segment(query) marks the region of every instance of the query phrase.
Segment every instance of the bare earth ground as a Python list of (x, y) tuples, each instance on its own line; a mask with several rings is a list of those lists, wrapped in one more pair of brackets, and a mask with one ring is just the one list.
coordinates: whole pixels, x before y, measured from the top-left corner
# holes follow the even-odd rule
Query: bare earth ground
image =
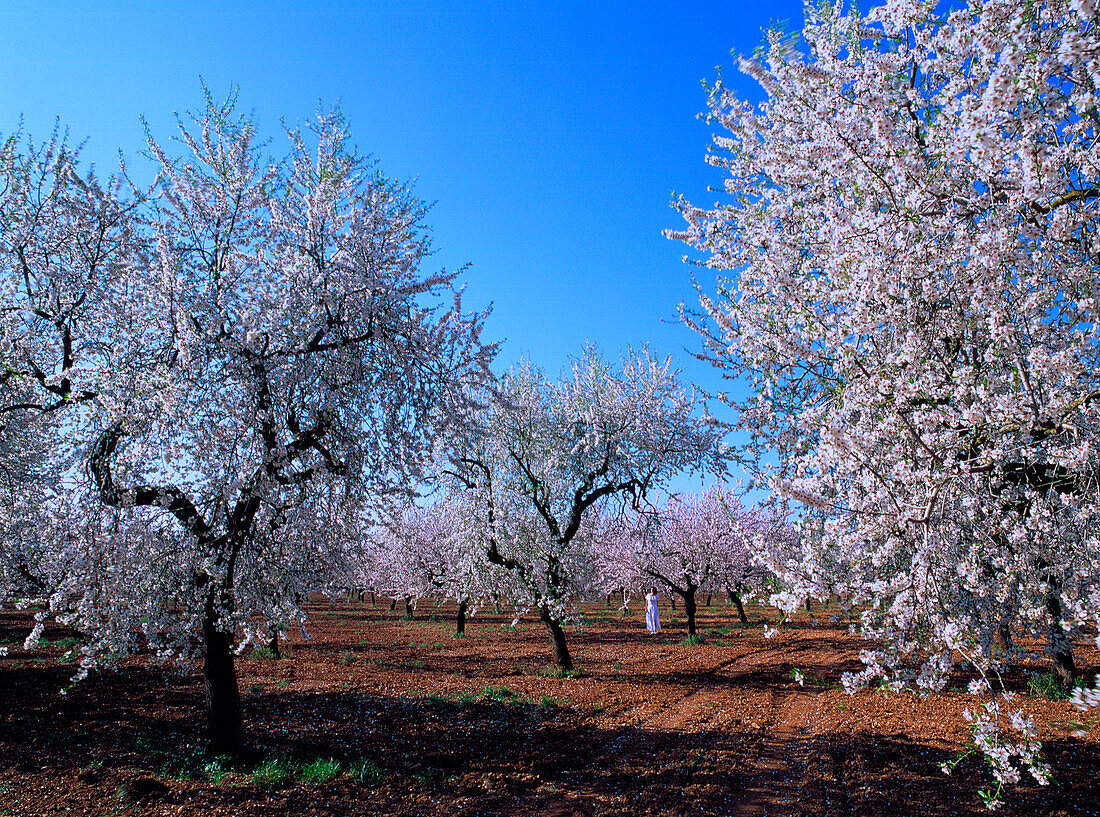
[[(549, 640), (537, 621), (509, 628), (510, 617), (483, 611), (469, 622), (466, 638), (453, 638), (452, 606), (422, 605), (412, 621), (367, 601), (318, 603), (309, 607), (309, 641), (294, 633), (282, 659), (242, 656), (238, 664), (248, 732), (258, 760), (212, 766), (202, 755), (202, 687), (199, 677), (133, 663), (94, 676), (60, 697), (74, 667), (62, 657), (73, 633), (47, 631), (56, 645), (30, 655), (21, 650), (28, 614), (0, 612), (0, 644), (10, 647), (0, 666), (0, 815), (225, 815), (318, 817), (364, 815), (595, 817), (599, 815), (721, 815), (952, 815), (985, 813), (976, 791), (989, 783), (988, 771), (972, 756), (947, 777), (937, 765), (967, 746), (969, 733), (961, 712), (975, 700), (961, 693), (961, 675), (946, 692), (925, 697), (871, 690), (851, 697), (837, 688), (841, 672), (858, 668), (859, 643), (825, 606), (801, 615), (772, 639), (763, 638), (763, 625), (775, 612), (753, 607), (749, 626), (738, 625), (731, 607), (700, 608), (704, 645), (687, 645), (683, 616), (661, 603), (668, 627), (655, 639), (646, 633), (638, 605), (627, 618), (600, 603), (587, 608), (587, 625), (568, 634), (580, 677), (556, 677), (548, 671)], [(1009, 679), (1023, 694), (1016, 700), (1044, 727), (1044, 750), (1058, 781), (1048, 788), (1026, 783), (1007, 792), (1004, 815), (1100, 815), (1100, 727), (1093, 725), (1084, 739), (1072, 737), (1070, 723), (1082, 717), (1068, 704), (1028, 696), (1024, 667)], [(287, 758), (298, 771), (317, 759), (335, 758), (343, 771), (325, 782), (265, 781), (252, 772), (261, 759)], [(1078, 662), (1095, 671), (1100, 655), (1087, 650)], [(796, 667), (805, 675), (805, 687), (791, 677)]]

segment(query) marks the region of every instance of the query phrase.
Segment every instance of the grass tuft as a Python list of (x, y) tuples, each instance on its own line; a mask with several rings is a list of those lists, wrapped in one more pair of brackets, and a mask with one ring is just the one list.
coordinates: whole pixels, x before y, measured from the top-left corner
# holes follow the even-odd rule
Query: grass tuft
[(295, 764), (289, 759), (285, 757), (276, 757), (267, 759), (255, 768), (251, 775), (252, 782), (258, 787), (264, 789), (275, 789), (288, 785), (293, 782), (297, 772)]
[(230, 770), (232, 762), (231, 758), (223, 755), (214, 757), (202, 765), (202, 776), (211, 783), (218, 786), (223, 780)]
[(482, 691), (482, 695), (485, 699), (499, 702), (510, 699), (514, 697), (514, 692), (505, 686), (498, 687), (486, 686)]
[(1044, 698), (1051, 701), (1058, 701), (1067, 700), (1070, 696), (1070, 692), (1060, 682), (1053, 670), (1043, 673), (1033, 673), (1029, 675), (1027, 682), (1028, 691), (1032, 696)]
[(363, 758), (352, 764), (348, 771), (349, 777), (354, 781), (363, 785), (372, 786), (380, 784), (383, 780), (385, 775), (382, 769), (369, 759)]
[(338, 777), (342, 770), (341, 763), (333, 758), (322, 758), (302, 766), (297, 775), (297, 779), (304, 784), (314, 786), (323, 785)]

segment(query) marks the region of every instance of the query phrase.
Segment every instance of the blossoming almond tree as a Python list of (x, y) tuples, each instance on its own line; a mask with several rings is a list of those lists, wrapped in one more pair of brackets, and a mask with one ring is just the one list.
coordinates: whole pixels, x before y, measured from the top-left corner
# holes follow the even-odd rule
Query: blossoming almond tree
[(715, 485), (700, 494), (671, 497), (662, 508), (626, 516), (614, 532), (600, 538), (597, 547), (597, 561), (603, 586), (618, 587), (623, 580), (648, 585), (654, 582), (683, 599), (689, 635), (696, 635), (697, 592), (726, 591), (735, 603), (742, 621), (747, 621), (740, 596), (747, 589), (757, 587), (770, 572), (756, 561), (756, 551), (763, 537), (772, 536), (781, 528), (760, 508), (745, 508), (738, 494)]
[(372, 563), (375, 571), (374, 583), (396, 598), (416, 599), (429, 596), (454, 600), (458, 606), (456, 614), (456, 635), (464, 635), (467, 618), (488, 601), (515, 603), (523, 600), (524, 594), (508, 571), (490, 562), (487, 556), (485, 520), (473, 496), (466, 492), (449, 492), (430, 504), (408, 507), (398, 518), (388, 521), (384, 531), (378, 535)]
[(251, 120), (208, 98), (206, 110), (178, 128), (186, 156), (174, 157), (151, 135), (147, 146), (161, 173), (129, 238), (135, 248), (119, 262), (106, 293), (109, 321), (87, 327), (86, 345), (102, 352), (77, 365), (96, 388), (72, 426), (74, 435), (90, 429), (86, 459), (91, 491), (67, 502), (70, 514), (57, 514), (58, 544), (73, 549), (56, 557), (72, 569), (52, 599), (55, 611), (90, 633), (89, 657), (129, 647), (112, 634), (139, 631), (167, 655), (201, 655), (207, 692), (209, 745), (213, 753), (237, 753), (245, 743), (233, 657), (234, 641), (260, 621), (272, 625), (297, 617), (297, 599), (326, 580), (344, 578), (365, 510), (402, 500), (421, 477), (443, 433), (467, 411), (466, 390), (483, 378), (494, 349), (478, 340), (483, 316), (463, 313), (452, 273), (424, 275), (420, 269), (429, 252), (423, 204), (352, 151), (339, 113), (321, 113), (309, 131), (289, 130), (290, 153), (274, 165), (262, 157)]
[(618, 499), (640, 507), (651, 491), (686, 469), (716, 469), (721, 464), (720, 431), (697, 414), (698, 400), (681, 389), (670, 361), (658, 361), (647, 352), (627, 357), (615, 372), (590, 344), (561, 381), (553, 382), (527, 362), (512, 368), (496, 386), (497, 397), (482, 414), (478, 429), (459, 450), (450, 474), (456, 485), (472, 493), (483, 512), (488, 560), (512, 572), (526, 592), (525, 603), (537, 610), (550, 635), (555, 663), (563, 670), (574, 669), (562, 627), (569, 618), (576, 598), (594, 585), (594, 563), (589, 542), (594, 507)]
[(600, 509), (590, 522), (591, 536), (597, 588), (607, 599), (609, 605), (612, 594), (619, 595), (621, 600), (620, 611), (627, 612), (633, 594), (643, 587), (647, 580), (640, 570), (641, 533), (646, 522), (654, 519), (654, 512), (639, 514), (624, 510), (618, 513)]
[[(773, 32), (758, 56), (740, 63), (768, 95), (758, 108), (739, 101), (720, 81), (710, 92), (711, 119), (725, 129), (708, 160), (725, 174), (726, 201), (709, 210), (680, 202), (688, 227), (675, 235), (704, 253), (706, 266), (723, 271), (715, 295), (701, 294), (702, 311), (684, 313), (715, 365), (750, 378), (755, 394), (747, 400), (730, 399), (753, 438), (762, 480), (784, 499), (813, 510), (811, 545), (790, 597), (841, 593), (863, 609), (863, 632), (879, 641), (860, 680), (884, 675), (891, 683), (940, 688), (958, 655), (986, 674), (1011, 658), (1015, 635), (1040, 636), (1059, 678), (1068, 686), (1078, 675), (1071, 646), (1085, 624), (1100, 619), (1100, 563), (1097, 432), (1100, 407), (1097, 216), (1100, 199), (1096, 88), (1100, 73), (1100, 34), (1093, 2), (992, 0), (951, 5), (917, 1), (880, 4), (861, 17), (832, 2), (809, 8), (801, 40)], [(1046, 774), (1027, 735), (1009, 750), (1042, 779)], [(999, 782), (1020, 776), (1004, 753), (990, 753)], [(829, 566), (844, 563), (842, 578)]]

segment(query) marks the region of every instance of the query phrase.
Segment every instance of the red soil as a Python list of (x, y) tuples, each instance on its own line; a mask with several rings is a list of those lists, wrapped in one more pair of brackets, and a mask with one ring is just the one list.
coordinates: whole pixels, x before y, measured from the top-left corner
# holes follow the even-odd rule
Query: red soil
[[(988, 769), (972, 755), (947, 777), (938, 766), (969, 744), (963, 709), (976, 706), (961, 675), (946, 692), (927, 696), (871, 691), (849, 696), (837, 687), (841, 672), (858, 668), (859, 641), (822, 606), (764, 639), (763, 624), (775, 612), (756, 607), (751, 624), (742, 628), (730, 607), (701, 608), (699, 626), (706, 643), (688, 646), (678, 610), (659, 637), (648, 636), (638, 607), (627, 618), (601, 604), (588, 607), (586, 627), (568, 632), (579, 677), (554, 677), (548, 665), (549, 641), (537, 621), (508, 628), (509, 618), (483, 611), (469, 622), (467, 638), (453, 638), (452, 606), (422, 605), (413, 622), (370, 602), (311, 605), (308, 641), (294, 634), (281, 660), (245, 656), (237, 660), (248, 734), (258, 758), (286, 758), (299, 779), (265, 782), (254, 772), (258, 762), (215, 765), (201, 755), (203, 721), (201, 680), (132, 661), (117, 670), (100, 672), (62, 697), (57, 693), (73, 672), (59, 645), (28, 655), (20, 647), (28, 622), (25, 614), (0, 613), (0, 642), (10, 650), (0, 661), (0, 815), (220, 815), (324, 817), (366, 815), (594, 817), (598, 815), (952, 815), (985, 813), (977, 790), (990, 784)], [(1039, 667), (1020, 668), (1008, 680), (1023, 692), (1015, 701), (1043, 726), (1044, 752), (1058, 782), (1045, 788), (1030, 782), (1007, 790), (1002, 814), (1089, 815), (1100, 814), (1100, 726), (1074, 739), (1071, 724), (1083, 717), (1069, 705), (1027, 695), (1026, 672)], [(342, 771), (323, 783), (300, 780), (310, 761), (339, 760)], [(1078, 662), (1095, 669), (1100, 657), (1089, 649)], [(794, 668), (804, 673), (805, 687), (792, 678)]]

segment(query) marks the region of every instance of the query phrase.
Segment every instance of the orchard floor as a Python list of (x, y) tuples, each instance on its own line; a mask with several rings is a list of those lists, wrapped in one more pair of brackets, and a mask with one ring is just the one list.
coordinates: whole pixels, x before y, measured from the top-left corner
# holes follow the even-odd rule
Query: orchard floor
[[(625, 617), (600, 603), (588, 606), (586, 626), (568, 631), (578, 676), (557, 677), (548, 665), (549, 642), (542, 626), (483, 611), (469, 621), (465, 638), (454, 638), (453, 607), (422, 604), (412, 621), (368, 601), (311, 604), (308, 641), (294, 633), (281, 660), (245, 654), (237, 660), (248, 734), (257, 759), (233, 766), (202, 757), (202, 686), (196, 674), (178, 674), (135, 662), (94, 676), (60, 697), (74, 666), (63, 658), (68, 633), (47, 631), (53, 645), (32, 654), (21, 651), (27, 614), (0, 612), (0, 644), (10, 648), (0, 664), (0, 815), (159, 815), (339, 817), (359, 815), (594, 817), (598, 815), (746, 815), (953, 815), (986, 813), (977, 793), (990, 779), (980, 760), (969, 756), (947, 777), (938, 766), (967, 745), (965, 678), (955, 679), (948, 691), (925, 697), (871, 690), (851, 696), (837, 688), (841, 672), (858, 668), (859, 643), (825, 606), (803, 614), (766, 640), (763, 627), (776, 613), (754, 606), (744, 627), (726, 605), (699, 610), (703, 644), (686, 644), (682, 611), (676, 610), (657, 638), (644, 631), (638, 605)], [(1070, 736), (1077, 713), (1069, 704), (1030, 697), (1023, 668), (1008, 679), (1023, 692), (1016, 700), (1043, 728), (1045, 754), (1058, 780), (1046, 788), (1027, 783), (1006, 791), (1003, 815), (1100, 815), (1100, 727), (1092, 726), (1084, 739)], [(338, 760), (342, 771), (326, 780), (314, 760)], [(1090, 650), (1080, 662), (1095, 671), (1100, 657)], [(261, 761), (281, 758), (285, 763), (257, 773)]]

